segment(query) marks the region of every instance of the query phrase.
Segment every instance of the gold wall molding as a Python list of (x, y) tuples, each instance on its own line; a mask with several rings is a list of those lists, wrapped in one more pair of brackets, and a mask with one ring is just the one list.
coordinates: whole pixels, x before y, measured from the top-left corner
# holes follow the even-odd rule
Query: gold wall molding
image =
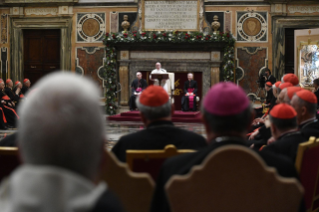
[(215, 85), (215, 84), (219, 83), (220, 79), (220, 68), (218, 67), (212, 67), (211, 70), (211, 86)]
[(130, 85), (129, 80), (129, 71), (128, 66), (120, 66), (119, 69), (119, 75), (120, 83), (122, 87), (120, 103), (122, 105), (128, 105), (129, 97), (130, 92), (128, 91), (130, 90), (129, 85)]

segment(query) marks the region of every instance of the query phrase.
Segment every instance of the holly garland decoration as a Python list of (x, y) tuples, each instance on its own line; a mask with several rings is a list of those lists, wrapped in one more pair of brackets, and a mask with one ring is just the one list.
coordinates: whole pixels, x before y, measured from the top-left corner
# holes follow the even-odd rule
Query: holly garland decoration
[(106, 105), (105, 103), (106, 109), (106, 114), (111, 115), (115, 115), (117, 112), (118, 107), (117, 103), (117, 99), (118, 101), (116, 90), (117, 92), (117, 76), (116, 55), (116, 50), (112, 45), (108, 44), (106, 44), (106, 57), (105, 68), (106, 74), (105, 78), (106, 94), (105, 99), (106, 97)]
[(141, 32), (136, 31), (130, 32), (106, 33), (104, 40), (104, 44), (106, 45), (106, 60), (105, 64), (106, 74), (106, 113), (109, 115), (115, 115), (118, 107), (116, 103), (117, 99), (116, 91), (117, 85), (116, 51), (114, 44), (119, 43), (138, 43), (142, 42), (147, 43), (158, 43), (162, 42), (169, 43), (206, 43), (221, 42), (226, 43), (224, 48), (224, 52), (222, 64), (222, 74), (224, 81), (234, 81), (234, 52), (235, 40), (232, 34), (228, 33), (222, 33), (222, 32), (215, 34), (211, 33), (193, 32), (165, 31), (157, 32), (153, 31)]

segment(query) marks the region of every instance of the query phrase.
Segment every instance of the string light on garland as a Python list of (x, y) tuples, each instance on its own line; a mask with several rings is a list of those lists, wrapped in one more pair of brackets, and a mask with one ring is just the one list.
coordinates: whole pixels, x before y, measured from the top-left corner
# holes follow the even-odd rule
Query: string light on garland
[(224, 48), (224, 52), (221, 71), (224, 79), (224, 81), (234, 81), (234, 50), (235, 40), (232, 34), (228, 33), (221, 33), (217, 34), (209, 33), (211, 34), (206, 34), (199, 32), (190, 32), (168, 31), (157, 32), (153, 31), (142, 32), (132, 31), (134, 32), (129, 32), (121, 33), (123, 32), (113, 33), (106, 33), (104, 41), (106, 53), (106, 59), (105, 66), (107, 79), (106, 84), (106, 112), (108, 115), (112, 115), (116, 114), (117, 108), (117, 97), (116, 92), (117, 78), (116, 71), (117, 73), (116, 60), (116, 50), (114, 46), (117, 43), (136, 43), (140, 42), (147, 43), (158, 43), (162, 42), (169, 43), (205, 43), (222, 42), (226, 44)]

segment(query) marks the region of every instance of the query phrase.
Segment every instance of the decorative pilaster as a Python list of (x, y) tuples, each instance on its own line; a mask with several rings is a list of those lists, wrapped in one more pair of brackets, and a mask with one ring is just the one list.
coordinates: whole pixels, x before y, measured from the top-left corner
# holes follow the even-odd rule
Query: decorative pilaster
[(122, 87), (120, 103), (122, 105), (128, 105), (129, 97), (129, 89), (130, 91), (129, 84), (130, 86), (129, 79), (129, 74), (128, 63), (120, 63), (119, 71), (119, 75), (120, 83)]
[(212, 86), (220, 82), (220, 68), (218, 67), (212, 67), (211, 70), (211, 86)]

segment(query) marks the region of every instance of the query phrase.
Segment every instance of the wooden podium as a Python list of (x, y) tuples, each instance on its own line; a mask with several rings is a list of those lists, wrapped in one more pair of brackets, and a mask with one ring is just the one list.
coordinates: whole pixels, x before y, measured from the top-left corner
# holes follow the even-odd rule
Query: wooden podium
[(161, 86), (161, 84), (162, 80), (166, 80), (169, 79), (169, 75), (166, 73), (162, 74), (151, 74), (151, 79), (154, 80), (158, 80), (159, 82), (159, 86)]

